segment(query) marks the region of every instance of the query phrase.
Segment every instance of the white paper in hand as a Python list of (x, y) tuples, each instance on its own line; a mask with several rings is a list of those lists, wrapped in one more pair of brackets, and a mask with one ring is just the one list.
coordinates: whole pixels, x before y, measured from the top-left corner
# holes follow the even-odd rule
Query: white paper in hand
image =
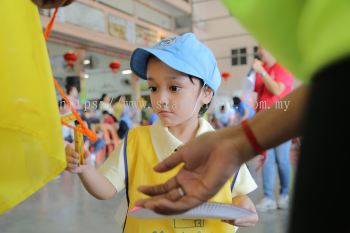
[(231, 204), (227, 204), (211, 202), (207, 202), (186, 212), (181, 214), (175, 215), (163, 215), (156, 213), (152, 210), (147, 209), (138, 207), (134, 208), (128, 212), (128, 215), (131, 216), (142, 219), (160, 219), (164, 218), (193, 219), (214, 219), (229, 220), (236, 219), (249, 216), (254, 213), (250, 211)]

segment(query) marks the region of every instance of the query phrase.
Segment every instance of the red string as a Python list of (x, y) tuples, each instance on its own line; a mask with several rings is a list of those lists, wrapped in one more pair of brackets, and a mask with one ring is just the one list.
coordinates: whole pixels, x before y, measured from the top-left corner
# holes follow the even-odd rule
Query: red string
[(259, 144), (254, 133), (249, 126), (246, 120), (245, 120), (241, 122), (242, 127), (246, 137), (256, 153), (261, 155), (262, 156), (256, 169), (256, 171), (259, 171), (262, 167), (264, 164), (267, 155), (266, 150), (263, 149)]
[(253, 132), (249, 126), (246, 120), (245, 120), (241, 122), (242, 127), (246, 137), (256, 153), (261, 154), (261, 155), (264, 154), (265, 150), (260, 146)]

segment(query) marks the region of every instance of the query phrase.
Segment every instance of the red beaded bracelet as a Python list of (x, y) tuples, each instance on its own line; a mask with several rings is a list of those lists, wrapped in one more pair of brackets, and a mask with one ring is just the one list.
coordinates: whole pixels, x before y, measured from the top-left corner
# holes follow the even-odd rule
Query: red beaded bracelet
[(256, 138), (253, 132), (249, 126), (246, 120), (245, 120), (241, 122), (242, 127), (247, 138), (249, 142), (255, 151), (256, 152), (259, 154), (263, 155), (265, 154), (265, 150), (261, 148), (261, 147), (258, 143)]

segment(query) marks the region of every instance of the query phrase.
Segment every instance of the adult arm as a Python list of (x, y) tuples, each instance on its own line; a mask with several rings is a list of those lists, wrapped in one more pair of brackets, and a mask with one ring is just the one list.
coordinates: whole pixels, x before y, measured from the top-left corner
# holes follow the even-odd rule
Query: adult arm
[[(150, 196), (150, 198), (137, 201), (136, 205), (155, 210), (157, 212), (166, 214), (181, 213), (202, 203), (208, 200), (216, 194), (224, 184), (237, 170), (243, 163), (253, 158), (257, 154), (252, 147), (245, 134), (241, 125), (234, 127), (230, 127), (214, 132), (207, 133), (198, 137), (181, 147), (169, 157), (155, 167), (156, 172), (165, 172), (184, 162), (184, 165), (176, 175), (163, 184), (151, 186), (144, 186), (139, 188), (140, 191)], [(305, 105), (308, 97), (308, 86), (301, 86), (283, 99), (283, 101), (290, 101), (289, 108), (285, 111), (273, 108), (259, 112), (248, 123), (251, 129), (255, 135), (259, 144), (262, 148), (267, 149), (276, 146), (289, 139), (300, 135), (301, 128)], [(179, 188), (183, 188), (184, 194), (182, 197)]]

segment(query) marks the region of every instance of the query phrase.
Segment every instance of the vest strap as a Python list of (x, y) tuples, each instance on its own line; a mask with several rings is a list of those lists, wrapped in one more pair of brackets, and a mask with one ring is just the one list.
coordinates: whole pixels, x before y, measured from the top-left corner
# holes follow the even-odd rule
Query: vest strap
[[(129, 208), (130, 202), (129, 195), (129, 191), (128, 174), (128, 170), (127, 153), (127, 146), (128, 134), (128, 130), (125, 134), (124, 141), (124, 145), (123, 152), (124, 160), (125, 178), (125, 186), (127, 202), (128, 210)], [(126, 224), (127, 219), (127, 215), (124, 222), (123, 231), (124, 232)]]
[(239, 168), (235, 174), (234, 178), (231, 184), (231, 193), (233, 191), (234, 187), (235, 184), (239, 173)]

